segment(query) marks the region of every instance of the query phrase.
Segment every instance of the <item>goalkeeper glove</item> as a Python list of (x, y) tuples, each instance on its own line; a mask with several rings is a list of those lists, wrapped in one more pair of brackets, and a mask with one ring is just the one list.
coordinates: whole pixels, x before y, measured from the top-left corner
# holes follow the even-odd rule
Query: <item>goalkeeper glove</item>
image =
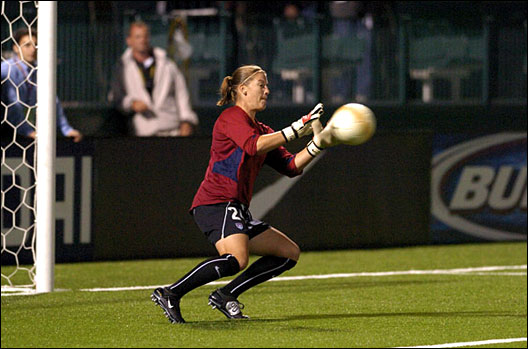
[(340, 143), (332, 134), (331, 126), (327, 124), (327, 126), (323, 129), (322, 125), (320, 120), (315, 120), (312, 125), (314, 136), (312, 140), (308, 143), (307, 148), (308, 153), (313, 157), (316, 157), (320, 152), (326, 148), (334, 146)]
[(323, 103), (318, 103), (312, 110), (310, 113), (304, 116), (300, 119), (294, 122), (289, 126), (281, 130), (282, 134), (286, 140), (288, 142), (294, 139), (302, 137), (308, 135), (312, 133), (312, 125), (311, 125), (314, 120), (318, 120), (323, 113)]

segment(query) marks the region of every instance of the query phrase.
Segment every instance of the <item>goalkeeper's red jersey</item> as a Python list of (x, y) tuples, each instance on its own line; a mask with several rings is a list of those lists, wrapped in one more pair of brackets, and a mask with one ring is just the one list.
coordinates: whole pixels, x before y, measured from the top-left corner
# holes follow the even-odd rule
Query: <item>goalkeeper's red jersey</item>
[(295, 165), (294, 156), (282, 146), (263, 155), (257, 155), (257, 140), (261, 135), (275, 132), (269, 126), (257, 121), (253, 121), (243, 109), (237, 106), (233, 106), (223, 111), (215, 123), (213, 130), (209, 164), (204, 178), (193, 200), (191, 210), (197, 206), (235, 201), (249, 206), (252, 197), (254, 183), (257, 176), (264, 163), (270, 166), (282, 174), (293, 177), (302, 173)]

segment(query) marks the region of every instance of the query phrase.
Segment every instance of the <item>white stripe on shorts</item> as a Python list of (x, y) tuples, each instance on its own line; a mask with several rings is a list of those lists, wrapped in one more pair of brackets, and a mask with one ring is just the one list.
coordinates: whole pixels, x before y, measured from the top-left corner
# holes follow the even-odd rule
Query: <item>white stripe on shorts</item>
[(224, 237), (225, 230), (225, 226), (228, 212), (228, 208), (230, 204), (230, 202), (228, 202), (227, 207), (226, 205), (224, 219), (222, 229), (221, 238), (222, 240), (225, 236)]

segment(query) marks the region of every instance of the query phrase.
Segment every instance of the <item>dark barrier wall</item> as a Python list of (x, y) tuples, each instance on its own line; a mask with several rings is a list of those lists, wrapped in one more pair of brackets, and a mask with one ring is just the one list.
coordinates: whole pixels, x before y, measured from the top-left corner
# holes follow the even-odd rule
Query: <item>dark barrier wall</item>
[(430, 134), (425, 132), (401, 132), (399, 133), (381, 133), (365, 144), (357, 147), (340, 146), (327, 150), (325, 155), (316, 163), (266, 216), (265, 220), (287, 233), (305, 250), (335, 249), (348, 248), (396, 246), (416, 244), (426, 244), (430, 242), (428, 220), (427, 216), (430, 206), (429, 198), (431, 138)]
[[(366, 144), (354, 147), (340, 146), (327, 150), (323, 156), (301, 176), (292, 181), (265, 167), (257, 180), (251, 210), (255, 204), (258, 215), (291, 237), (305, 250), (336, 249), (426, 244), (430, 242), (429, 229), (430, 198), (429, 193), (431, 148), (432, 135), (428, 132), (379, 133)], [(95, 140), (93, 236), (95, 260), (194, 256), (214, 254), (215, 250), (207, 242), (188, 213), (194, 194), (203, 178), (209, 157), (210, 138), (176, 139), (171, 138), (127, 139)], [(308, 139), (289, 145), (290, 151), (296, 151), (304, 146)], [(277, 201), (267, 209), (261, 208)], [(282, 191), (273, 190), (282, 185)]]
[[(62, 138), (57, 142), (56, 239), (56, 262), (63, 262), (214, 255), (215, 251), (196, 226), (188, 210), (208, 164), (210, 143), (210, 137), (188, 138), (133, 138), (87, 139), (78, 145)], [(338, 146), (325, 151), (305, 169), (303, 175), (292, 179), (282, 176), (267, 166), (263, 168), (255, 184), (251, 210), (255, 218), (265, 220), (294, 239), (303, 250), (337, 249), (410, 245), (431, 243), (429, 231), (430, 209), (430, 161), (432, 153), (432, 133), (420, 131), (390, 132), (380, 131), (368, 142), (359, 146)], [(17, 207), (24, 194), (16, 189), (5, 196), (8, 207)], [(288, 149), (294, 153), (303, 148), (309, 138), (305, 138), (289, 144)], [(30, 182), (31, 173), (19, 171), (17, 181)], [(13, 255), (2, 253), (2, 264), (14, 264)], [(31, 263), (31, 254), (18, 254), (22, 263)], [(3, 188), (9, 186), (10, 175), (6, 172), (2, 177)], [(22, 156), (18, 150), (6, 154), (15, 161)]]
[(202, 255), (214, 252), (213, 248), (208, 245), (195, 225), (191, 215), (187, 213), (195, 193), (204, 175), (208, 160), (210, 139), (206, 138), (123, 138), (119, 139), (96, 140), (96, 154), (94, 158), (95, 177), (94, 194), (94, 236), (95, 244), (94, 259), (112, 259), (166, 257)]

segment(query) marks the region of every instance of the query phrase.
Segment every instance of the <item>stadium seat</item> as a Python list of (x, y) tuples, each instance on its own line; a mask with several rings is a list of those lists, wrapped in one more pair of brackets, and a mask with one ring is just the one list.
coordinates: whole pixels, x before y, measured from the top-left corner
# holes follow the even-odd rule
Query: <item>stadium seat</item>
[(479, 36), (455, 35), (435, 35), (426, 37), (411, 39), (409, 45), (409, 60), (410, 75), (411, 79), (420, 80), (422, 83), (422, 98), (423, 102), (430, 102), (434, 99), (433, 80), (438, 78), (448, 80), (451, 85), (451, 100), (456, 101), (462, 99), (461, 90), (461, 86), (462, 80), (468, 78), (472, 72), (483, 68), (483, 60), (485, 53), (485, 47), (483, 38)]

